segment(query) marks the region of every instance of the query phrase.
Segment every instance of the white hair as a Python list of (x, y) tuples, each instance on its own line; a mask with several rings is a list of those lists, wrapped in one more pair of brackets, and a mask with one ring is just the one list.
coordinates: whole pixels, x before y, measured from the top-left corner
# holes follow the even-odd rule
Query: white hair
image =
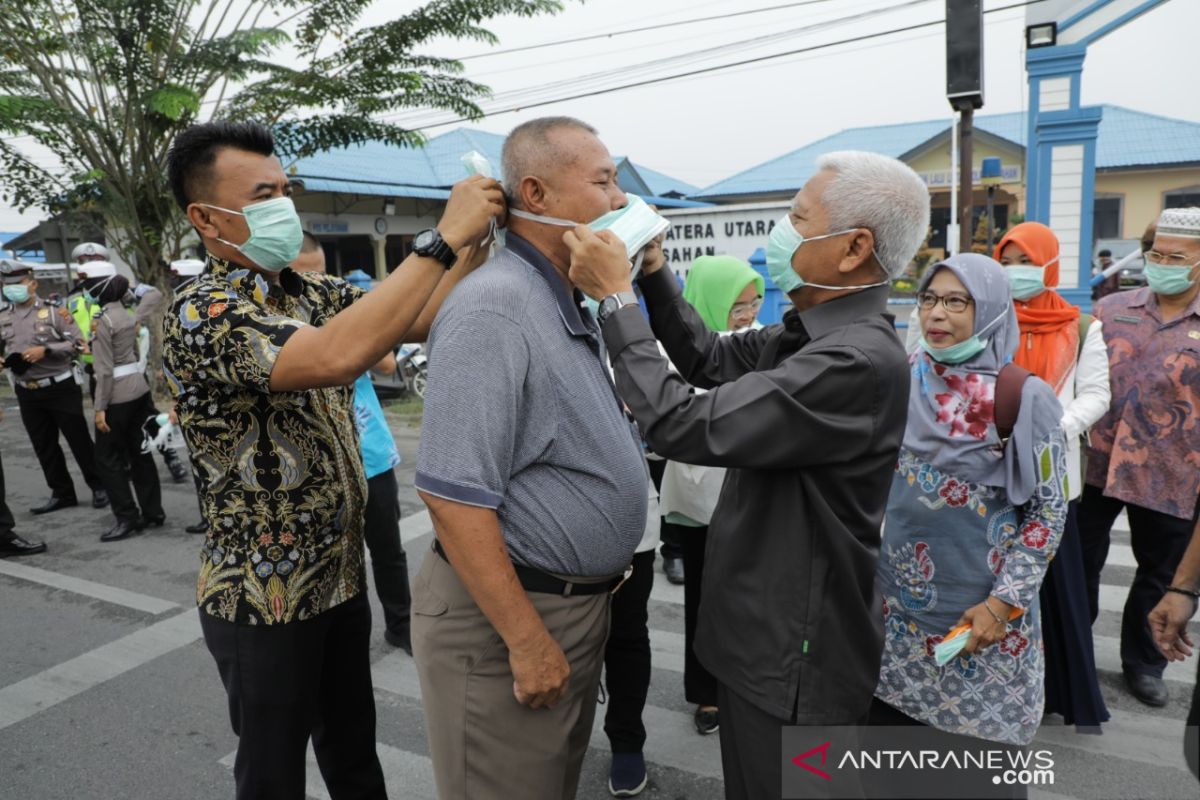
[(875, 240), (875, 251), (882, 266), (891, 278), (899, 276), (909, 264), (926, 237), (930, 220), (930, 196), (925, 183), (910, 167), (897, 159), (866, 151), (838, 151), (821, 156), (817, 162), (818, 169), (832, 171), (835, 175), (824, 190), (821, 203), (828, 215), (830, 232), (865, 227), (871, 231)]

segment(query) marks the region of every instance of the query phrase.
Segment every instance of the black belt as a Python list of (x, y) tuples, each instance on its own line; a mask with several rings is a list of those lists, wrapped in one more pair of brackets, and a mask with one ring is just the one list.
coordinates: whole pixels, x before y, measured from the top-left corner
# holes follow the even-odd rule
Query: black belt
[[(513, 567), (521, 585), (529, 592), (552, 594), (566, 597), (592, 595), (606, 592), (615, 593), (632, 573), (632, 565), (626, 569), (625, 573), (606, 581), (590, 582), (577, 582), (567, 581), (535, 568), (513, 563)], [(433, 550), (449, 564), (449, 560), (439, 540), (435, 538), (433, 542)]]

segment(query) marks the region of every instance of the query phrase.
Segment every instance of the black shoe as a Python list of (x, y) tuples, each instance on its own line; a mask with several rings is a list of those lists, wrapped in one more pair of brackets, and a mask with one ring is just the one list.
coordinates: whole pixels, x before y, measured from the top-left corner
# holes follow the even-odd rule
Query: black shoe
[(411, 638), (408, 631), (397, 633), (385, 629), (384, 634), (385, 641), (392, 646), (404, 650), (411, 658), (412, 654)]
[(162, 527), (165, 522), (165, 513), (160, 512), (159, 514), (145, 517), (139, 517), (136, 526), (139, 531), (148, 527), (153, 527), (155, 528)]
[(109, 542), (121, 540), (129, 537), (138, 531), (137, 522), (132, 520), (118, 520), (114, 526), (100, 537), (101, 542)]
[(684, 566), (682, 558), (666, 558), (663, 562), (663, 570), (671, 584), (680, 585), (685, 582)]
[(717, 709), (709, 709), (698, 707), (694, 714), (694, 722), (697, 732), (701, 735), (709, 735), (719, 731), (719, 718)]
[(93, 490), (92, 497), (92, 507), (98, 509), (103, 508), (109, 505), (109, 498), (106, 492), (102, 489)]
[(1150, 675), (1125, 671), (1124, 675), (1127, 686), (1134, 697), (1144, 704), (1155, 707), (1164, 707), (1167, 703), (1169, 694), (1162, 678)]
[(611, 795), (615, 797), (634, 797), (641, 793), (646, 787), (648, 780), (645, 762), (643, 753), (613, 753), (608, 788)]
[(190, 534), (206, 534), (208, 530), (208, 525), (206, 521), (202, 520), (200, 522), (184, 527), (184, 531)]
[(31, 513), (38, 515), (52, 512), (60, 509), (77, 506), (79, 502), (74, 498), (61, 498), (53, 496), (42, 505), (30, 509)]
[(0, 557), (31, 555), (45, 552), (47, 548), (44, 542), (32, 543), (14, 534), (11, 539), (0, 542)]

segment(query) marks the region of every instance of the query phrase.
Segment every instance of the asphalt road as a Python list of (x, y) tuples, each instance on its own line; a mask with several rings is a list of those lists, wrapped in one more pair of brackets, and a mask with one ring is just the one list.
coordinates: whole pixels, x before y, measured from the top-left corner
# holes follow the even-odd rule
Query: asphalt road
[[(232, 796), (231, 764), (237, 741), (229, 727), (223, 689), (202, 640), (193, 603), (199, 541), (181, 529), (198, 517), (191, 483), (175, 486), (160, 463), (168, 525), (122, 542), (102, 544), (97, 537), (113, 522), (110, 512), (78, 507), (35, 518), (28, 511), (48, 494), (10, 393), (0, 388), (0, 439), (9, 496), (21, 536), (49, 543), (46, 555), (0, 561), (0, 800), (102, 799), (197, 800)], [(1104, 689), (1113, 717), (1102, 736), (1084, 736), (1048, 717), (1038, 739), (1055, 752), (1055, 785), (1031, 796), (1050, 798), (1196, 798), (1196, 784), (1184, 767), (1180, 742), (1195, 669), (1192, 663), (1168, 670), (1171, 704), (1161, 711), (1143, 706), (1121, 689), (1117, 648), (1123, 591), (1133, 574), (1127, 533), (1118, 531), (1105, 577), (1103, 613), (1095, 628)], [(649, 611), (654, 665), (646, 722), (650, 783), (643, 797), (705, 799), (722, 797), (718, 738), (697, 736), (682, 692), (683, 632), (682, 587), (671, 586), (658, 569)], [(408, 657), (386, 644), (376, 623), (371, 648), (379, 723), (379, 749), (392, 798), (432, 798), (434, 793), (415, 671)], [(405, 461), (399, 471), (403, 513), (402, 533), (413, 573), (429, 548), (432, 528), (411, 486), (419, 429), (397, 420), (393, 427)], [(589, 800), (607, 797), (608, 744), (598, 726), (585, 765), (579, 797)], [(310, 797), (328, 797), (313, 763), (308, 775)], [(72, 462), (81, 499), (86, 490)], [(382, 615), (372, 596), (376, 621)]]

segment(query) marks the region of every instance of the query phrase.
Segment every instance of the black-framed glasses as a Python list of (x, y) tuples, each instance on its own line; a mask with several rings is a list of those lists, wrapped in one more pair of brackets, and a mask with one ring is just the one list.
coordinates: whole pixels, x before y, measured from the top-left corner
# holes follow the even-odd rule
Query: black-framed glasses
[(963, 313), (973, 301), (969, 296), (958, 294), (938, 295), (929, 291), (918, 293), (917, 298), (918, 306), (924, 310), (932, 310), (940, 301), (949, 313)]

